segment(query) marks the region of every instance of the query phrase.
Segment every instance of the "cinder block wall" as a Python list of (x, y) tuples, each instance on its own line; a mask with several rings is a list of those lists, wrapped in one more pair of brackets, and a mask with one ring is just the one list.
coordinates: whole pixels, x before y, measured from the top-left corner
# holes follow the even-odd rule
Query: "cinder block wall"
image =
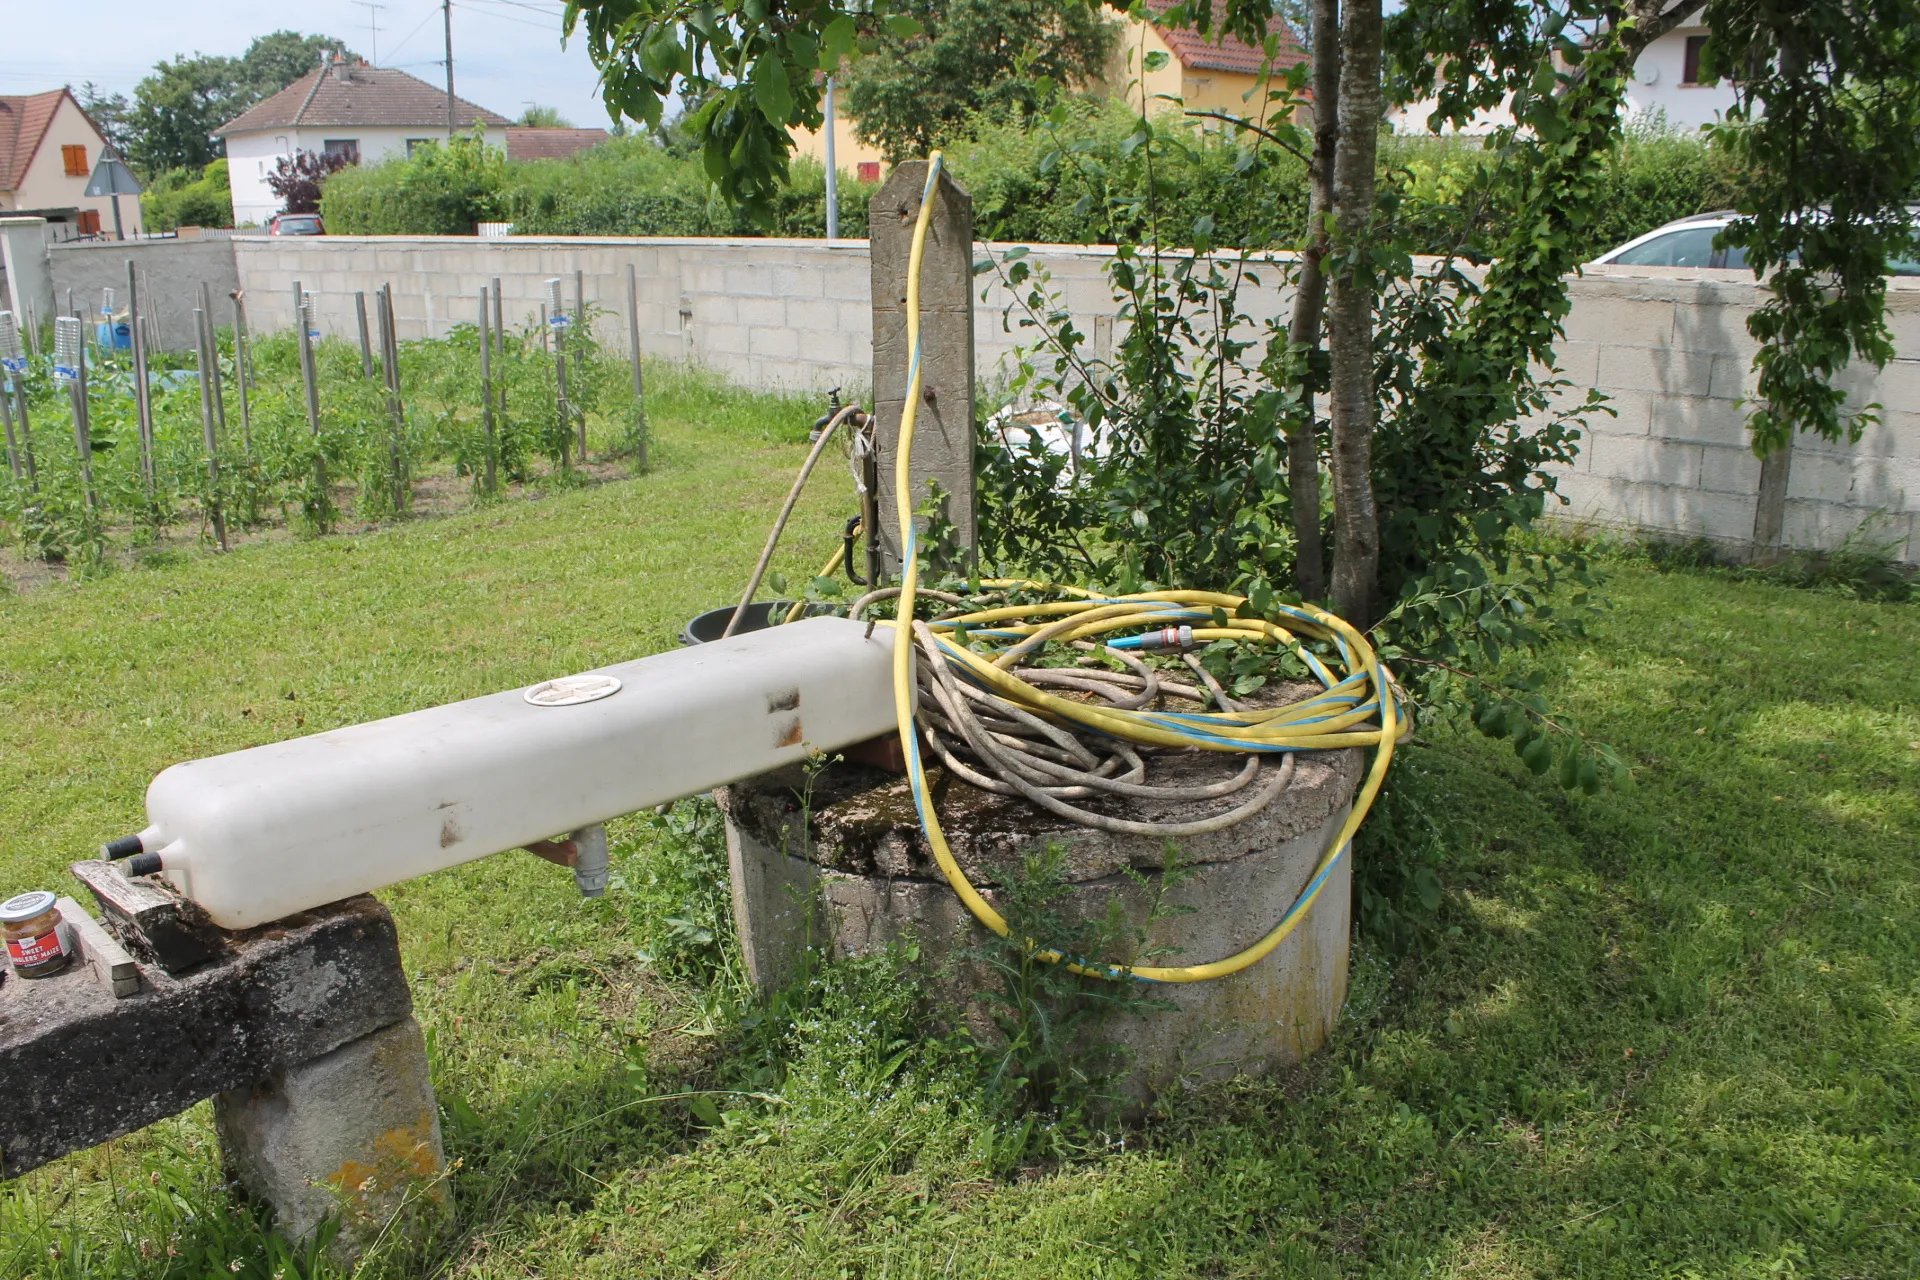
[[(864, 241), (379, 237), (235, 238), (231, 243), (255, 328), (265, 331), (290, 325), (294, 281), (317, 293), (322, 331), (354, 339), (353, 293), (392, 283), (402, 339), (438, 335), (476, 318), (478, 288), (499, 276), (510, 325), (536, 320), (548, 277), (561, 277), (571, 306), (573, 273), (584, 270), (587, 297), (611, 313), (599, 324), (603, 338), (625, 347), (626, 266), (635, 266), (643, 348), (658, 356), (693, 359), (749, 386), (864, 392), (871, 379), (871, 306), (867, 249)], [(1738, 549), (1751, 539), (1760, 466), (1748, 447), (1740, 398), (1750, 389), (1752, 345), (1744, 323), (1762, 295), (1746, 272), (1649, 268), (1596, 269), (1572, 283), (1573, 308), (1558, 356), (1576, 399), (1597, 386), (1618, 416), (1595, 415), (1578, 463), (1562, 472), (1560, 520), (1704, 538)], [(1910, 563), (1920, 556), (1920, 281), (1900, 280), (1889, 291), (1898, 358), (1880, 375), (1849, 374), (1850, 407), (1878, 401), (1885, 420), (1854, 445), (1803, 439), (1796, 442), (1786, 518), (1786, 539), (1794, 547), (1885, 546)], [(1046, 270), (1096, 356), (1111, 353), (1117, 309), (1103, 275), (1113, 250), (1098, 246), (1034, 246), (1029, 261)], [(976, 358), (982, 377), (994, 377), (1016, 346), (1034, 340), (1012, 298), (989, 273), (976, 278)], [(1276, 269), (1256, 269), (1241, 304), (1255, 319), (1284, 316), (1287, 300)]]
[(64, 310), (70, 289), (83, 316), (96, 317), (104, 288), (114, 288), (117, 306), (125, 307), (128, 287), (127, 262), (132, 260), (140, 277), (140, 302), (143, 316), (149, 319), (157, 348), (169, 351), (190, 350), (195, 343), (192, 310), (198, 306), (199, 285), (204, 281), (210, 285), (217, 324), (224, 327), (232, 323), (230, 292), (240, 287), (233, 244), (225, 233), (213, 232), (196, 239), (129, 241), (79, 241), (51, 245), (48, 253), (57, 305)]

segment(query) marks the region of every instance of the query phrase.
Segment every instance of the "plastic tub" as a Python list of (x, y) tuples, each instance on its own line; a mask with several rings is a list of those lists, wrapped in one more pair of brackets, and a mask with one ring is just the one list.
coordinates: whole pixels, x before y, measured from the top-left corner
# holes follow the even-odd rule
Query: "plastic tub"
[[(686, 624), (681, 637), (683, 645), (696, 645), (721, 639), (737, 605), (728, 605), (701, 613)], [(749, 604), (735, 635), (764, 629), (783, 620), (795, 601), (764, 601)], [(834, 606), (821, 602), (807, 604), (803, 617), (823, 616), (835, 612)]]

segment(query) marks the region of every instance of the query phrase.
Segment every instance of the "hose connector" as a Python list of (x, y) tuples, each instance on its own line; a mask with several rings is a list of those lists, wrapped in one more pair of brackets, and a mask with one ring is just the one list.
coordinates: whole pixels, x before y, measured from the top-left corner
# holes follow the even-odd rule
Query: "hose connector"
[(1191, 625), (1182, 625), (1178, 627), (1168, 627), (1146, 633), (1138, 638), (1137, 649), (1144, 651), (1175, 650), (1184, 652), (1194, 647), (1193, 629)]
[(610, 877), (610, 864), (607, 835), (604, 825), (595, 824), (575, 831), (570, 838), (577, 852), (573, 869), (577, 887), (583, 896), (591, 898), (601, 896), (605, 893)]

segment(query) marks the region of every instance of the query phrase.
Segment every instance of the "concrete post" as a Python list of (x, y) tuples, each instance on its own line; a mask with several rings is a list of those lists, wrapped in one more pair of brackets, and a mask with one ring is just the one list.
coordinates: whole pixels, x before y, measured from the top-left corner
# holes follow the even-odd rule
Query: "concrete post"
[(928, 169), (924, 160), (897, 165), (870, 204), (871, 288), (873, 315), (873, 380), (880, 478), (880, 525), (889, 574), (899, 570), (898, 503), (904, 501), (910, 509), (924, 502), (931, 479), (947, 493), (946, 512), (963, 547), (976, 544), (974, 460), (975, 380), (972, 277), (973, 222), (971, 197), (943, 173), (936, 188), (921, 274), (922, 396), (911, 460), (914, 494), (894, 493), (895, 446), (909, 377), (905, 306), (910, 249)]
[(273, 1206), (277, 1227), (292, 1239), (305, 1240), (331, 1215), (340, 1225), (331, 1250), (338, 1259), (354, 1259), (382, 1235), (417, 1239), (449, 1216), (452, 1205), (436, 1105), (421, 1028), (411, 1017), (310, 1060), (280, 1069), (260, 1083), (222, 1093), (215, 1098), (215, 1123), (229, 1167), (247, 1189)]

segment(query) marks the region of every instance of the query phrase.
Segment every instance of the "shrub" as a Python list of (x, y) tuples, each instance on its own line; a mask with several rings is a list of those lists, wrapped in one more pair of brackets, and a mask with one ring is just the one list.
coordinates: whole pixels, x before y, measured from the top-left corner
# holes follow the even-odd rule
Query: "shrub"
[(210, 161), (197, 175), (192, 169), (178, 168), (164, 171), (152, 180), (141, 197), (142, 220), (149, 231), (173, 230), (181, 226), (230, 227), (234, 225), (227, 159)]
[(454, 138), (444, 148), (437, 141), (416, 146), (413, 156), (349, 170), (334, 176), (327, 186), (321, 210), (329, 231), (338, 234), (399, 235), (472, 234), (476, 222), (498, 219), (509, 168), (502, 150), (487, 145), (479, 133)]

